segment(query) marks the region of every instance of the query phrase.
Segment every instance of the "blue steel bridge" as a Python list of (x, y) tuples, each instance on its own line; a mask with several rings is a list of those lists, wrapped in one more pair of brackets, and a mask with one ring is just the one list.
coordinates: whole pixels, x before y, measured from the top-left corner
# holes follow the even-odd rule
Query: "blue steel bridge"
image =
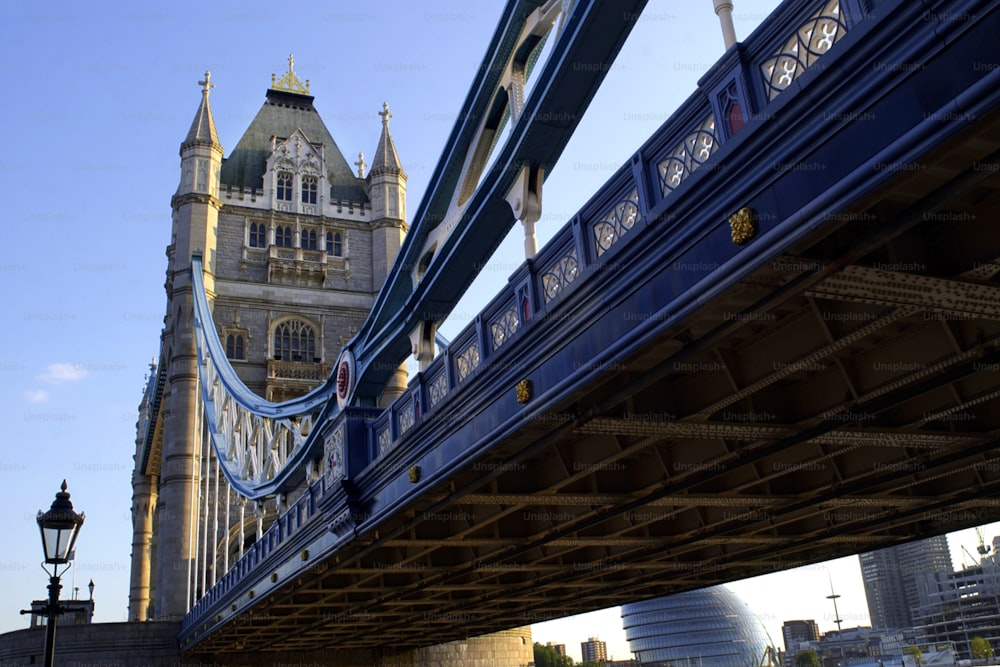
[[(428, 645), (815, 562), (1000, 519), (1000, 177), (1000, 4), (995, 0), (786, 0), (747, 40), (728, 49), (686, 101), (445, 348), (435, 332), (501, 239), (520, 220), (529, 228), (543, 205), (543, 184), (644, 2), (541, 2), (510, 0), (402, 249), (367, 323), (346, 346), (332, 377), (313, 393), (285, 404), (268, 404), (242, 386), (225, 360), (195, 263), (203, 405), (218, 459), (232, 488), (250, 500), (276, 499), (280, 514), (268, 531), (192, 606), (181, 627), (181, 651), (189, 654), (347, 647)], [(374, 407), (390, 373), (414, 351), (422, 369), (387, 410)], [(552, 55), (535, 62), (545, 39)]]

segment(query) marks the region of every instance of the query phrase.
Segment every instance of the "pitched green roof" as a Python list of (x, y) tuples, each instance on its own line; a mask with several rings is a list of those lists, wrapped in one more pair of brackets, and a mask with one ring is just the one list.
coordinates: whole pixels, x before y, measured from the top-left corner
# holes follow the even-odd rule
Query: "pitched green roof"
[(363, 180), (358, 178), (351, 168), (313, 105), (313, 96), (273, 89), (268, 90), (265, 102), (229, 156), (223, 161), (220, 178), (222, 184), (237, 187), (262, 188), (267, 159), (271, 151), (271, 137), (288, 138), (299, 128), (312, 143), (323, 144), (331, 198), (360, 202), (368, 202), (366, 187)]

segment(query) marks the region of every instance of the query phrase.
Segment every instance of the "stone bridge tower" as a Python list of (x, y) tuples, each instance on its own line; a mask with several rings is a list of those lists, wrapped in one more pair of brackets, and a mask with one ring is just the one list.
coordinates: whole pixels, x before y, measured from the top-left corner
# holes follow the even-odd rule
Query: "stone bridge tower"
[[(248, 387), (272, 403), (306, 394), (327, 378), (342, 348), (366, 318), (406, 233), (406, 177), (389, 130), (390, 108), (383, 103), (380, 133), (368, 175), (362, 153), (352, 169), (314, 106), (308, 80), (300, 81), (290, 55), (286, 73), (272, 78), (262, 106), (228, 156), (220, 143), (208, 98), (214, 85), (206, 71), (196, 115), (181, 145), (181, 181), (172, 199), (172, 228), (165, 283), (167, 302), (159, 359), (152, 369), (140, 409), (133, 481), (133, 542), (129, 618), (134, 621), (181, 619), (188, 609), (274, 520), (280, 508), (274, 503), (250, 503), (231, 490), (220, 472), (202, 423), (192, 313), (191, 258), (203, 257), (206, 290), (218, 334), (233, 368)], [(476, 640), (478, 649), (525, 656), (509, 664), (525, 664), (531, 660), (530, 629), (523, 628)], [(400, 367), (380, 400), (386, 405), (406, 388), (406, 367)], [(434, 647), (436, 660), (449, 654), (447, 646)]]
[[(192, 255), (204, 257), (206, 288), (219, 335), (230, 362), (244, 383), (267, 400), (279, 402), (304, 394), (327, 378), (342, 346), (364, 321), (405, 234), (405, 176), (388, 127), (386, 108), (376, 152), (378, 167), (366, 177), (348, 164), (314, 106), (308, 83), (298, 79), (291, 56), (287, 73), (273, 78), (263, 105), (230, 154), (224, 157), (208, 98), (213, 85), (207, 72), (202, 83), (202, 99), (181, 149), (181, 181), (172, 199), (173, 219), (166, 280), (167, 303), (160, 358), (143, 401), (134, 478), (134, 537), (130, 617), (135, 620), (181, 618), (190, 605), (275, 517), (274, 506), (248, 506), (215, 479), (218, 473), (200, 423), (190, 276)], [(405, 369), (400, 370), (382, 400), (389, 401), (405, 388)]]

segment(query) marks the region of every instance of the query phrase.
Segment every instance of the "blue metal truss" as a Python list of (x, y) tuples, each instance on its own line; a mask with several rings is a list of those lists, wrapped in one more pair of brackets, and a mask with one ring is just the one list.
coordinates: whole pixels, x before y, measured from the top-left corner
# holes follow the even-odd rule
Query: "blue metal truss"
[[(199, 258), (194, 258), (196, 316), (205, 409), (213, 441), (227, 479), (235, 490), (251, 500), (294, 490), (305, 479), (308, 462), (316, 460), (322, 451), (313, 427), (336, 416), (346, 404), (374, 406), (390, 374), (411, 352), (410, 333), (422, 327), (433, 340), (437, 324), (445, 319), (517, 219), (505, 198), (522, 171), (544, 180), (571, 135), (647, 0), (621, 0), (611, 4), (597, 0), (509, 0), (430, 185), (367, 321), (346, 347), (333, 377), (308, 395), (282, 404), (267, 403), (244, 386), (229, 365), (214, 330), (201, 278), (203, 266)], [(545, 40), (554, 40), (550, 58), (535, 70), (534, 88), (527, 99), (520, 99), (526, 78)], [(338, 371), (346, 363), (350, 376), (336, 401)], [(510, 122), (511, 132), (505, 143), (497, 142), (504, 122)], [(487, 173), (481, 168), (492, 151), (495, 155)], [(573, 63), (595, 63), (595, 67), (573, 67)]]

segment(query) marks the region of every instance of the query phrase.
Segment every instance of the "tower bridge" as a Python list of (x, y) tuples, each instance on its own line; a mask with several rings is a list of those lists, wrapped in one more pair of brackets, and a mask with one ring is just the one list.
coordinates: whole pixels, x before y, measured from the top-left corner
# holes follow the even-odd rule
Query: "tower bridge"
[[(407, 224), (404, 171), (391, 139), (388, 107), (369, 174), (349, 169), (290, 64), (249, 131), (224, 162), (211, 113), (207, 75), (201, 105), (184, 145), (168, 274), (168, 320), (158, 372), (151, 375), (137, 467), (132, 607), (136, 618), (183, 618), (179, 646), (189, 657), (251, 652), (425, 646), (847, 555), (1000, 518), (1000, 346), (1000, 238), (993, 229), (999, 201), (1000, 12), (996, 0), (787, 0), (746, 41), (731, 46), (686, 101), (539, 251), (531, 230), (544, 204), (543, 183), (607, 69), (579, 64), (610, 64), (643, 4), (510, 0), (424, 199)], [(438, 345), (437, 328), (505, 234), (520, 220), (526, 232), (526, 260), (484, 310), (447, 345)], [(258, 325), (267, 341), (257, 366), (238, 364)], [(286, 299), (261, 306), (240, 270)], [(421, 370), (406, 382), (402, 364), (412, 352)], [(302, 298), (296, 318), (274, 313)], [(314, 388), (317, 368), (333, 369), (329, 379)]]

